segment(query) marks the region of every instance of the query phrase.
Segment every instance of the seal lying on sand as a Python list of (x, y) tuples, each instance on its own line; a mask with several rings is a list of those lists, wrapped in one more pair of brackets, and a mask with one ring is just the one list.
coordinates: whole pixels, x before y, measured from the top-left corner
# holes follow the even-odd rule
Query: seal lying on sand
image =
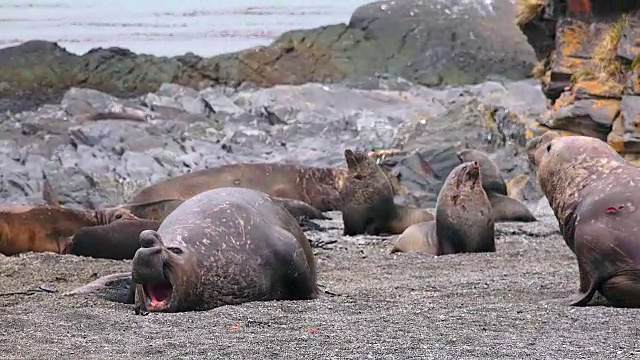
[(536, 221), (536, 219), (526, 206), (517, 200), (509, 197), (507, 191), (507, 187), (496, 164), (484, 153), (478, 150), (472, 149), (465, 149), (456, 153), (461, 163), (475, 161), (479, 164), (482, 174), (482, 185), (491, 203), (495, 222), (509, 221), (528, 222)]
[[(201, 193), (184, 202), (162, 222), (157, 231), (145, 230), (140, 235), (141, 248), (135, 254), (130, 275), (116, 274), (96, 281), (66, 294), (80, 294), (95, 291), (118, 278), (130, 276), (135, 283), (135, 296), (136, 308), (140, 311), (176, 312), (181, 311), (206, 310), (225, 305), (238, 304), (251, 301), (316, 299), (320, 294), (316, 279), (316, 266), (314, 256), (309, 242), (291, 214), (281, 206), (273, 202), (267, 194), (246, 188), (220, 188)], [(131, 289), (128, 296), (111, 296), (112, 300), (127, 298), (127, 302), (132, 302)]]
[[(340, 209), (342, 204), (340, 193), (347, 170), (340, 168), (305, 167), (291, 164), (267, 163), (242, 163), (226, 165), (215, 168), (196, 171), (164, 180), (143, 189), (133, 196), (128, 203), (132, 206), (143, 204), (149, 204), (172, 200), (185, 200), (208, 190), (225, 187), (241, 187), (261, 191), (275, 197), (299, 200), (322, 212)], [(132, 213), (139, 217), (158, 219), (140, 214), (133, 208)]]
[(159, 221), (144, 219), (120, 219), (109, 224), (96, 226), (83, 227), (67, 239), (60, 253), (97, 258), (120, 260), (125, 259), (132, 259), (136, 251), (140, 248), (139, 236), (142, 231), (147, 230), (157, 230), (160, 225)]
[(344, 228), (343, 234), (349, 236), (361, 234), (379, 235), (384, 233), (399, 234), (412, 224), (433, 220), (434, 216), (426, 209), (412, 208), (395, 204), (393, 199), (395, 191), (388, 177), (378, 165), (375, 160), (363, 152), (355, 152), (348, 149), (344, 153), (348, 168), (347, 176), (344, 183), (342, 217)]
[[(135, 203), (130, 203), (122, 205), (121, 207), (128, 210), (140, 218), (152, 220), (161, 221), (187, 199), (188, 198), (169, 198), (161, 199), (157, 198), (150, 201)], [(283, 198), (276, 197), (272, 197), (272, 200), (282, 205), (302, 224), (307, 219), (321, 219), (325, 220), (329, 218), (317, 209), (306, 203), (300, 200)], [(180, 186), (178, 183), (174, 185)]]
[(108, 224), (119, 219), (136, 219), (127, 209), (113, 208), (98, 210), (80, 210), (57, 206), (33, 205), (2, 205), (0, 209), (0, 253), (7, 255), (13, 255), (29, 251), (38, 252), (51, 252), (60, 253), (64, 247), (65, 239), (83, 227)]
[(597, 291), (612, 305), (620, 307), (640, 307), (640, 242), (636, 236), (640, 227), (640, 168), (629, 163), (605, 142), (595, 138), (583, 136), (561, 136), (553, 132), (546, 133), (529, 141), (527, 148), (529, 159), (536, 169), (537, 176), (541, 189), (553, 209), (565, 242), (576, 255), (580, 277), (581, 298), (570, 303), (576, 306), (586, 306)]
[(423, 222), (412, 225), (399, 236), (391, 252), (426, 252), (436, 255), (442, 255), (466, 252), (495, 252), (494, 221), (492, 214), (491, 204), (482, 186), (482, 174), (478, 163), (474, 161), (461, 164), (454, 168), (448, 176), (438, 196), (435, 221)]

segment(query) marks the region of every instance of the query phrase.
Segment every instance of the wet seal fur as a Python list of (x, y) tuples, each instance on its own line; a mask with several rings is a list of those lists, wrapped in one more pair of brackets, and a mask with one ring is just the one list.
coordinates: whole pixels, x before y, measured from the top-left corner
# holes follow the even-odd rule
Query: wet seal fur
[(399, 236), (391, 252), (426, 252), (436, 256), (456, 253), (487, 252), (495, 252), (495, 225), (490, 202), (482, 185), (482, 174), (478, 161), (463, 163), (454, 168), (448, 176), (438, 196), (436, 208), (436, 217), (434, 221), (424, 222), (411, 225)]
[[(131, 198), (125, 206), (133, 212), (137, 217), (161, 220), (183, 201), (203, 192), (213, 189), (227, 187), (240, 187), (252, 189), (264, 192), (285, 202), (289, 199), (298, 200), (316, 209), (305, 209), (306, 212), (337, 210), (341, 208), (342, 200), (340, 193), (343, 185), (346, 170), (341, 168), (329, 168), (307, 167), (291, 164), (267, 163), (241, 163), (225, 165), (210, 169), (196, 171), (160, 181), (141, 190)], [(300, 203), (291, 203), (287, 205), (294, 210), (300, 207)]]
[(131, 273), (111, 275), (72, 291), (66, 295), (96, 292), (110, 283), (121, 284), (131, 278), (135, 284), (119, 294), (110, 294), (110, 300), (124, 299), (130, 303), (136, 301), (136, 313), (195, 311), (254, 301), (281, 300), (309, 300), (319, 297), (320, 291), (316, 281), (316, 262), (309, 242), (291, 214), (264, 193), (251, 189), (234, 187), (210, 190), (197, 195), (184, 202), (162, 222), (157, 231), (145, 230), (140, 235), (141, 247), (134, 256)]
[(119, 208), (110, 208), (99, 210), (81, 210), (58, 206), (40, 205), (7, 205), (0, 206), (0, 253), (8, 256), (31, 251), (36, 252), (48, 252), (61, 253), (66, 244), (66, 239), (80, 229), (84, 227), (108, 224), (119, 219), (136, 219), (128, 210)]
[(412, 224), (433, 220), (435, 216), (425, 209), (403, 206), (394, 203), (395, 190), (388, 177), (375, 160), (363, 152), (347, 149), (344, 154), (347, 164), (347, 175), (344, 183), (342, 216), (344, 228), (343, 235), (351, 236), (362, 234), (376, 235), (385, 234), (400, 234)]
[(508, 189), (499, 169), (495, 163), (484, 152), (474, 149), (465, 149), (457, 152), (457, 156), (461, 163), (475, 161), (479, 164), (482, 174), (482, 185), (491, 203), (495, 222), (504, 222), (508, 221), (521, 222), (532, 222), (537, 220), (524, 204), (517, 200), (508, 196)]
[(128, 259), (132, 259), (140, 246), (139, 237), (140, 233), (145, 230), (157, 230), (161, 222), (155, 220), (143, 219), (120, 219), (106, 225), (91, 226), (82, 228), (69, 237), (61, 253), (87, 257), (119, 260)]
[(561, 136), (553, 132), (547, 132), (529, 141), (527, 148), (529, 160), (536, 170), (538, 182), (558, 221), (560, 230), (567, 245), (576, 255), (580, 278), (580, 299), (570, 301), (572, 306), (585, 306), (589, 304), (596, 292), (600, 293), (610, 305), (618, 307), (640, 307), (640, 242), (637, 237), (640, 227), (640, 168), (629, 163), (604, 141), (586, 136)]

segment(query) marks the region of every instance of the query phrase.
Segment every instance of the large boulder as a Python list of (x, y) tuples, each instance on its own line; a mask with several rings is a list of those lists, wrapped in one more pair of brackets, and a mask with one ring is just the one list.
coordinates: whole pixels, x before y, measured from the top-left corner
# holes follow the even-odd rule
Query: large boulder
[(198, 89), (219, 85), (237, 86), (245, 83), (265, 87), (281, 84), (326, 83), (385, 74), (403, 77), (423, 85), (456, 85), (480, 82), (492, 74), (512, 79), (522, 79), (528, 75), (535, 60), (534, 52), (514, 22), (514, 6), (511, 1), (465, 0), (437, 1), (398, 0), (376, 2), (357, 8), (348, 24), (340, 24), (284, 33), (270, 45), (207, 58), (190, 53), (172, 58), (137, 54), (122, 48), (96, 48), (80, 56), (68, 52), (56, 44), (43, 41), (30, 41), (21, 45), (0, 50), (0, 110), (21, 111), (46, 102), (58, 102), (65, 91), (73, 86), (88, 87), (118, 96), (131, 96), (156, 91), (161, 84), (170, 82)]

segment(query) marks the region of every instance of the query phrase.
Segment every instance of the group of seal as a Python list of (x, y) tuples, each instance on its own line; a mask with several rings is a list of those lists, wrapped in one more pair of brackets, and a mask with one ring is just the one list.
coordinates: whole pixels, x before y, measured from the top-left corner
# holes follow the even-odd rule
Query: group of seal
[(531, 140), (527, 145), (528, 158), (535, 168), (538, 182), (556, 217), (564, 240), (577, 258), (580, 282), (579, 289), (581, 296), (570, 304), (577, 306), (589, 305), (596, 292), (600, 293), (610, 305), (621, 307), (640, 307), (640, 242), (636, 236), (640, 228), (640, 168), (628, 162), (605, 142), (599, 139), (585, 136), (561, 136), (553, 132), (548, 132)]
[[(242, 303), (251, 301), (316, 299), (320, 293), (316, 281), (316, 263), (310, 244), (294, 217), (265, 193), (247, 188), (233, 187), (229, 188), (219, 188), (201, 193), (185, 201), (164, 219), (157, 230), (144, 230), (139, 235), (141, 248), (136, 251), (130, 273), (119, 274), (118, 279), (130, 277), (129, 286), (121, 289), (127, 294), (112, 294), (108, 299), (130, 303), (135, 303), (136, 313), (206, 310), (225, 305)], [(115, 277), (110, 275), (73, 291), (68, 294), (78, 294), (98, 291)]]

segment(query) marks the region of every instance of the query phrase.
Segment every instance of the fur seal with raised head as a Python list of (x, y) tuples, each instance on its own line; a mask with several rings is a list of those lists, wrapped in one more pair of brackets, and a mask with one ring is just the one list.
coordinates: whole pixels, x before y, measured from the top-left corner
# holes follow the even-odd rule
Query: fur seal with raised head
[(484, 152), (474, 149), (466, 149), (456, 152), (461, 163), (475, 161), (479, 164), (482, 175), (483, 181), (482, 185), (492, 205), (493, 216), (496, 222), (508, 221), (529, 222), (536, 221), (536, 219), (526, 206), (517, 200), (508, 196), (507, 187), (496, 164)]
[(567, 245), (576, 255), (580, 278), (580, 298), (570, 303), (575, 306), (584, 306), (589, 304), (596, 292), (600, 292), (610, 305), (621, 307), (640, 307), (640, 242), (636, 237), (640, 226), (640, 168), (629, 163), (610, 146), (600, 139), (584, 136), (561, 136), (553, 132), (547, 132), (533, 139), (527, 144), (528, 157), (535, 169), (540, 188), (547, 199), (558, 221), (560, 230)]
[(425, 252), (435, 255), (442, 255), (466, 252), (495, 252), (495, 235), (491, 204), (482, 185), (482, 174), (477, 161), (462, 163), (452, 170), (445, 181), (437, 200), (435, 220), (411, 225), (398, 238), (391, 252)]
[(395, 204), (394, 199), (395, 190), (388, 177), (375, 160), (363, 152), (348, 149), (344, 152), (348, 170), (344, 183), (342, 216), (344, 228), (343, 234), (349, 236), (364, 234), (376, 235), (385, 234), (400, 234), (412, 224), (433, 220), (435, 216), (425, 209), (409, 207)]
[(141, 247), (134, 256), (131, 273), (115, 274), (98, 280), (72, 291), (66, 295), (94, 292), (118, 280), (130, 278), (135, 285), (129, 287), (127, 294), (111, 295), (112, 300), (122, 299), (136, 304), (136, 312), (170, 312), (206, 310), (225, 305), (239, 304), (251, 301), (282, 300), (304, 300), (317, 298), (320, 293), (316, 280), (316, 263), (310, 244), (292, 215), (263, 192), (245, 188), (233, 187), (210, 190), (199, 194), (187, 200), (166, 217), (157, 231), (145, 230), (139, 236)]
[(13, 255), (25, 252), (51, 252), (60, 253), (64, 247), (67, 238), (83, 227), (108, 224), (116, 220), (125, 218), (136, 219), (127, 209), (115, 208), (110, 208), (99, 210), (81, 210), (58, 206), (32, 205), (6, 205), (0, 206), (0, 253), (7, 255)]

